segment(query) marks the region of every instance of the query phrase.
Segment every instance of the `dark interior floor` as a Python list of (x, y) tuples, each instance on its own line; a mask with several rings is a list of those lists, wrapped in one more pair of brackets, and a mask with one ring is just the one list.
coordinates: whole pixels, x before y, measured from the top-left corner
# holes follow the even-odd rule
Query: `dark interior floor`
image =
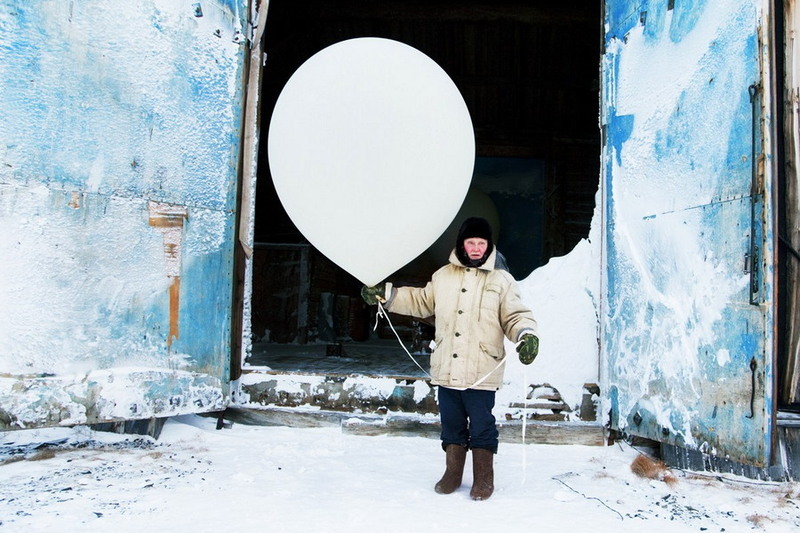
[(424, 371), (420, 369), (399, 344), (397, 340), (387, 339), (377, 339), (361, 342), (345, 342), (334, 344), (316, 343), (303, 345), (297, 344), (255, 343), (251, 355), (245, 364), (250, 367), (267, 367), (274, 372), (301, 373), (335, 375), (361, 375), (379, 377), (406, 378), (426, 378), (429, 370), (430, 358), (429, 354), (411, 354)]

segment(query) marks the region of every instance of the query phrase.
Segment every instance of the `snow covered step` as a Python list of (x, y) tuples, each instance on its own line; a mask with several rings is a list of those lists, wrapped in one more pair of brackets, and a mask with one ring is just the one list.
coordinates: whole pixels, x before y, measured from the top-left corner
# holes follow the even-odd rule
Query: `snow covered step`
[[(440, 428), (438, 416), (432, 415), (394, 413), (383, 415), (358, 414), (300, 408), (240, 406), (229, 408), (225, 413), (225, 419), (239, 424), (315, 428), (313, 427), (340, 427), (344, 433), (368, 436), (386, 435), (397, 436), (417, 436), (439, 440)], [(600, 424), (580, 422), (530, 422), (524, 424), (525, 434), (523, 439), (523, 423), (518, 420), (498, 420), (500, 441), (504, 443), (552, 444), (602, 446), (605, 441), (604, 430)]]

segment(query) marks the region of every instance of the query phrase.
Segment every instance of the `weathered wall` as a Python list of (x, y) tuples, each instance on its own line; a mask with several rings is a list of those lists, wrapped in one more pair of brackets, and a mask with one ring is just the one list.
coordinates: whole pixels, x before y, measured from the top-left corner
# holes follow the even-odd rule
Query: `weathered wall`
[[(124, 416), (143, 417), (223, 406), (230, 352), (233, 237), (235, 220), (246, 0), (219, 0), (194, 3), (157, 0), (130, 2), (38, 0), (1, 0), (0, 5), (0, 217), (0, 397), (0, 427), (90, 421)], [(121, 375), (144, 401), (130, 399), (106, 384)], [(110, 411), (87, 397), (122, 403)], [(40, 391), (29, 401), (19, 402), (20, 391)], [(148, 379), (132, 379), (140, 370), (147, 373)]]
[(759, 39), (760, 3), (755, 0), (650, 2), (608, 0), (602, 105), (605, 135), (603, 179), (605, 275), (601, 315), (603, 372), (613, 428), (758, 466), (765, 464), (769, 455), (772, 369), (771, 364), (771, 286), (770, 207), (769, 177), (759, 163), (764, 119), (762, 93), (750, 87), (762, 83)]

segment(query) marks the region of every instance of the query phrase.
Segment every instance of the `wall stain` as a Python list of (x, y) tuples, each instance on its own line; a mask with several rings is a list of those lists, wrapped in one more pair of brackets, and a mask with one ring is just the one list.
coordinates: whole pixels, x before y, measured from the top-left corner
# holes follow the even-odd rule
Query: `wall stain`
[(184, 220), (188, 218), (188, 208), (184, 206), (148, 201), (149, 225), (160, 229), (163, 237), (166, 276), (172, 280), (169, 291), (169, 314), (170, 320), (167, 347), (171, 347), (173, 341), (179, 337), (180, 285), (181, 261), (181, 246)]

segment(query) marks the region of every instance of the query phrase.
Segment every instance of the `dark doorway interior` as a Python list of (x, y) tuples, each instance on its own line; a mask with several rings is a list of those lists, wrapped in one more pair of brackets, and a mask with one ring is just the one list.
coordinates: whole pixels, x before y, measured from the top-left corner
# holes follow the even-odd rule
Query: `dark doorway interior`
[[(498, 247), (506, 257), (512, 274), (520, 280), (554, 256), (563, 255), (588, 234), (599, 178), (600, 144), (598, 121), (598, 82), (602, 16), (598, 1), (555, 2), (373, 1), (272, 0), (269, 5), (265, 38), (266, 59), (262, 90), (262, 134), (256, 206), (252, 318), (253, 352), (246, 362), (253, 366), (269, 366), (275, 370), (388, 375), (416, 375), (420, 373), (385, 326), (373, 332), (371, 310), (360, 301), (360, 283), (317, 252), (300, 234), (283, 209), (270, 179), (266, 138), (273, 106), (288, 79), (305, 60), (329, 45), (351, 38), (372, 36), (394, 39), (415, 47), (436, 61), (452, 77), (468, 105), (476, 134), (477, 160), (468, 201), (499, 226)], [(446, 260), (446, 252), (425, 253), (390, 278), (396, 284), (423, 285)], [(425, 363), (426, 341), (432, 337), (431, 325), (395, 316), (391, 317), (406, 345)]]

